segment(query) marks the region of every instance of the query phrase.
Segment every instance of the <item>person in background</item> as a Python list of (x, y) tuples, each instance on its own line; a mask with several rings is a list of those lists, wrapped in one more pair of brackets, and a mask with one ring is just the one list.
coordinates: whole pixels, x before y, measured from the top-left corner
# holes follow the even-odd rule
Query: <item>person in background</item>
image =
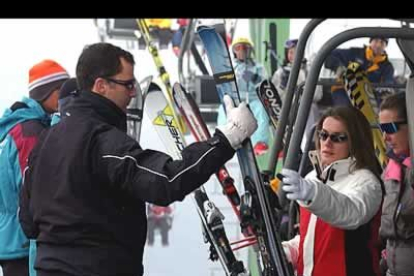
[[(256, 93), (256, 89), (263, 80), (267, 78), (264, 66), (254, 59), (254, 47), (252, 42), (248, 38), (240, 37), (233, 41), (232, 50), (234, 57), (234, 69), (241, 100), (246, 101), (253, 113), (258, 123), (258, 128), (252, 136), (251, 139), (254, 150), (256, 155), (260, 155), (265, 153), (268, 150), (270, 137), (269, 126), (269, 118), (265, 110)], [(220, 125), (224, 124), (226, 116), (222, 105), (221, 105), (218, 113), (217, 124)]]
[[(70, 78), (64, 82), (59, 90), (58, 105), (58, 111), (52, 114), (51, 123), (50, 125), (52, 126), (58, 123), (61, 118), (61, 114), (64, 114), (65, 110), (64, 109), (70, 99), (69, 96), (72, 96), (77, 91), (77, 87), (76, 78)], [(36, 276), (37, 274), (34, 268), (34, 264), (36, 257), (36, 240), (30, 240), (29, 259), (29, 276)]]
[(295, 171), (284, 168), (281, 172), (284, 184), (282, 188), (286, 193), (288, 199), (297, 201), (300, 206), (300, 234), (291, 240), (282, 243), (288, 259), (297, 270), (297, 275), (308, 275), (329, 276), (333, 275), (372, 276), (379, 276), (379, 229), (383, 189), (380, 177), (381, 170), (375, 154), (370, 124), (359, 110), (346, 106), (330, 108), (323, 114), (317, 125), (317, 131), (315, 136), (316, 146), (316, 151), (312, 153), (317, 158), (312, 158), (315, 169), (303, 178)]
[(154, 238), (156, 229), (159, 229), (161, 236), (161, 241), (163, 246), (169, 246), (169, 237), (168, 233), (172, 226), (173, 210), (171, 206), (160, 206), (153, 204), (147, 204), (148, 226), (148, 245), (154, 245)]
[(172, 47), (174, 54), (178, 57), (180, 54), (181, 40), (182, 42), (183, 35), (187, 26), (188, 26), (190, 19), (182, 18), (178, 19), (177, 18), (177, 23), (179, 26), (179, 28), (174, 33), (172, 39)]
[(22, 230), (18, 217), (19, 197), (19, 192), (22, 186), (24, 170), (26, 166), (28, 156), (36, 143), (41, 132), (50, 125), (50, 115), (57, 110), (58, 92), (63, 82), (69, 78), (67, 71), (54, 60), (44, 60), (30, 67), (28, 88), (29, 98), (25, 97), (13, 104), (10, 108), (6, 109), (0, 120), (0, 195), (0, 240), (0, 263), (4, 276), (17, 276), (29, 274), (29, 241)]
[(379, 120), (381, 129), (388, 149), (389, 162), (384, 172), (383, 177), (386, 192), (382, 212), (380, 234), (382, 239), (386, 240), (386, 249), (384, 254), (386, 266), (384, 275), (391, 276), (396, 276), (400, 275), (409, 276), (414, 276), (414, 264), (413, 260), (414, 252), (414, 183), (409, 144), (409, 130), (406, 104), (405, 93), (399, 93), (390, 96), (384, 99), (380, 107)]
[(166, 206), (175, 201), (180, 200), (207, 181), (223, 164), (233, 157), (235, 151), (257, 128), (256, 121), (244, 102), (235, 108), (229, 96), (225, 96), (228, 123), (218, 127), (212, 138), (206, 141), (193, 143), (182, 150), (182, 160), (174, 160), (163, 152), (142, 149), (138, 142), (126, 134), (126, 110), (131, 99), (136, 96), (138, 84), (134, 75), (135, 60), (131, 53), (109, 43), (96, 43), (85, 47), (77, 61), (76, 76), (80, 91), (78, 97), (73, 97), (66, 108), (69, 114), (62, 117), (60, 122), (43, 133), (28, 160), (21, 197), (19, 217), (24, 233), (37, 242), (37, 254), (35, 264), (38, 276), (83, 275), (113, 275), (134, 276), (143, 275), (144, 271), (142, 261), (147, 232), (146, 202), (162, 206)]
[[(338, 82), (343, 83), (342, 78), (343, 75), (349, 62), (359, 62), (365, 71), (370, 82), (372, 83), (393, 84), (394, 82), (394, 68), (388, 58), (388, 56), (385, 50), (388, 44), (388, 38), (380, 37), (371, 37), (368, 45), (361, 48), (339, 49), (335, 49), (327, 58), (324, 65), (328, 69), (332, 70), (336, 75)], [(342, 84), (331, 86), (332, 98), (334, 105), (351, 105), (349, 98)], [(377, 99), (380, 104), (382, 97), (381, 92), (388, 94), (389, 89), (375, 89)]]
[[(295, 57), (298, 39), (287, 39), (284, 46), (285, 50), (285, 57), (282, 66), (274, 73), (272, 77), (272, 81), (276, 88), (282, 101), (282, 106), (286, 95), (287, 89), (287, 85), (288, 81)], [(302, 149), (305, 149), (306, 144), (308, 140), (312, 133), (311, 130), (314, 124), (316, 123), (320, 116), (320, 109), (317, 104), (322, 98), (323, 94), (322, 90), (322, 86), (318, 85), (315, 91), (310, 111), (305, 130), (305, 135), (302, 141)], [(306, 77), (306, 73), (305, 69), (306, 65), (306, 60), (303, 60), (302, 65), (299, 72), (297, 82), (297, 87), (301, 86), (303, 90), (303, 87)], [(299, 95), (296, 87), (295, 97)]]
[(66, 110), (65, 109), (69, 102), (71, 98), (72, 97), (77, 95), (78, 91), (78, 87), (77, 83), (76, 78), (71, 78), (64, 82), (60, 90), (59, 89), (58, 108), (58, 112), (54, 113), (52, 117), (51, 125), (54, 125), (60, 121), (61, 117), (65, 115)]

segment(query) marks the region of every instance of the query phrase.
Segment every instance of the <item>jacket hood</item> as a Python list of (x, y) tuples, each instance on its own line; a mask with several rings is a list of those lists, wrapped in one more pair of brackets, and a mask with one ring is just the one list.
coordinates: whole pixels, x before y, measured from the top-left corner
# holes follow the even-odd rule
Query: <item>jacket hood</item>
[(50, 118), (38, 102), (32, 99), (27, 97), (23, 97), (21, 101), (15, 103), (9, 108), (7, 108), (0, 119), (0, 141), (4, 140), (5, 137), (10, 130), (16, 125), (25, 121), (36, 119), (41, 120), (48, 125)]
[(101, 120), (125, 132), (127, 131), (126, 115), (117, 105), (110, 100), (96, 93), (89, 91), (85, 90), (80, 92), (78, 96), (73, 98), (69, 102), (65, 107), (66, 113), (81, 112), (82, 116), (88, 116), (97, 117)]

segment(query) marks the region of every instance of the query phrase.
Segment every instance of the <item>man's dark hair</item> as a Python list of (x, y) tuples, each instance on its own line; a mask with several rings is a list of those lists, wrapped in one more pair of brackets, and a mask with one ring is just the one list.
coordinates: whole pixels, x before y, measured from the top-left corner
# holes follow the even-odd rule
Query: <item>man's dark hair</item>
[(371, 44), (372, 40), (377, 39), (384, 41), (388, 46), (389, 38), (381, 37), (370, 37), (369, 43), (370, 42)]
[(129, 63), (134, 66), (135, 62), (132, 54), (114, 45), (107, 43), (97, 43), (95, 44), (89, 45), (84, 48), (78, 60), (76, 68), (76, 76), (78, 81), (79, 89), (84, 90), (91, 90), (97, 77), (110, 77), (116, 75), (123, 70), (120, 58), (124, 58)]

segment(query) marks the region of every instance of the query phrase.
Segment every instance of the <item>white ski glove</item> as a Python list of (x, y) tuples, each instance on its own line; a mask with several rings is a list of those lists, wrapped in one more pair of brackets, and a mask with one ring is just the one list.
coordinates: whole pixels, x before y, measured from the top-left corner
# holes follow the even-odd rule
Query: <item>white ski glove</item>
[(301, 177), (298, 172), (288, 169), (284, 168), (280, 173), (284, 176), (282, 181), (284, 184), (282, 188), (286, 193), (286, 197), (291, 200), (298, 200), (306, 202), (313, 200), (315, 193), (316, 188), (314, 183)]
[(227, 124), (217, 127), (226, 137), (230, 143), (232, 147), (236, 150), (240, 148), (243, 141), (254, 133), (258, 126), (253, 114), (247, 106), (245, 102), (242, 102), (238, 107), (234, 107), (234, 103), (229, 95), (226, 95), (222, 98), (225, 105), (227, 116)]

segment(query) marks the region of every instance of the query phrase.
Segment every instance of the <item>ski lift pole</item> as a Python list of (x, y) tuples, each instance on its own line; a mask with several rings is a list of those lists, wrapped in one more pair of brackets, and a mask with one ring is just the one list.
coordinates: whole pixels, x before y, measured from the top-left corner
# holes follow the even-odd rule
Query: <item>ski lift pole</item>
[(180, 50), (178, 58), (178, 65), (179, 79), (180, 83), (186, 86), (185, 80), (183, 74), (183, 64), (184, 54), (188, 51), (190, 47), (189, 48), (190, 45), (193, 41), (191, 33), (192, 29), (193, 31), (195, 19), (190, 19), (189, 23), (188, 24), (185, 28), (184, 34), (183, 34), (180, 46)]
[(177, 122), (179, 128), (182, 133), (186, 133), (186, 128), (183, 120), (176, 110), (173, 103), (172, 94), (172, 88), (169, 75), (165, 68), (159, 55), (158, 49), (154, 44), (150, 34), (149, 28), (144, 19), (136, 19), (137, 25), (144, 39), (149, 51), (153, 58), (155, 64), (160, 75), (160, 77), (165, 87), (166, 91), (166, 96), (168, 103), (171, 108), (173, 115)]
[[(406, 60), (405, 64), (409, 66), (411, 73), (408, 79), (406, 86), (406, 103), (409, 132), (409, 143), (411, 160), (411, 164), (414, 165), (414, 158), (413, 160), (414, 152), (414, 120), (413, 122), (414, 114), (414, 52), (413, 48), (414, 40), (406, 40), (398, 39), (397, 43), (404, 56)], [(402, 28), (409, 28), (409, 23), (403, 24)]]
[[(321, 23), (326, 19), (313, 19), (306, 25), (299, 38), (296, 50), (295, 58), (293, 64), (291, 72), (288, 79), (286, 96), (284, 101), (282, 105), (282, 109), (278, 126), (275, 136), (275, 140), (272, 146), (271, 151), (272, 153), (270, 157), (268, 168), (269, 171), (273, 172), (273, 178), (275, 175), (275, 170), (277, 163), (277, 158), (279, 154), (283, 147), (283, 139), (286, 126), (288, 121), (289, 113), (293, 98), (294, 92), (302, 62), (304, 55), (306, 43), (312, 31)], [(284, 205), (285, 197), (282, 189), (280, 189), (281, 194), (280, 198), (281, 200), (280, 202), (283, 207)]]

